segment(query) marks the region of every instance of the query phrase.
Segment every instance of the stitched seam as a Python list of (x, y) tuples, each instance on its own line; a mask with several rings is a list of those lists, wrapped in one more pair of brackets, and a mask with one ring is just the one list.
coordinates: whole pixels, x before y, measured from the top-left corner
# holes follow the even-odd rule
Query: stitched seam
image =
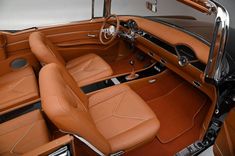
[(120, 107), (121, 103), (124, 99), (124, 97), (128, 94), (123, 94), (122, 98), (121, 99), (115, 109), (113, 110), (112, 115), (112, 116), (120, 118), (136, 119), (140, 120), (144, 120), (144, 118), (133, 117), (122, 115), (118, 115), (117, 112), (118, 108)]
[(136, 127), (141, 125), (144, 124), (144, 123), (149, 121), (153, 119), (152, 118), (145, 121), (146, 122), (141, 122), (136, 125), (121, 132), (120, 133), (113, 136), (109, 138), (106, 138), (110, 140), (118, 136), (119, 135), (120, 135), (124, 132), (126, 132), (130, 130), (137, 128)]
[[(16, 130), (26, 126), (30, 124), (34, 124), (32, 123), (37, 122), (35, 121), (31, 121), (33, 122), (25, 123), (24, 125), (14, 129), (10, 131), (7, 131), (7, 132), (0, 135), (1, 136), (2, 136), (6, 134), (10, 133)], [(43, 119), (37, 119), (37, 121), (41, 121), (43, 121)]]
[[(113, 104), (117, 106), (114, 106), (114, 109), (113, 109), (111, 114), (109, 115), (104, 116), (98, 120), (95, 120), (96, 123), (100, 122), (113, 116), (113, 112), (114, 112), (116, 107), (118, 107), (118, 106), (120, 102), (118, 103)], [(121, 101), (121, 100), (120, 99), (120, 101)]]
[[(78, 102), (82, 105), (86, 112), (88, 111), (86, 107), (85, 107), (83, 103), (80, 99), (80, 98), (77, 97), (77, 96), (71, 88), (66, 84), (66, 88), (73, 94), (73, 97), (74, 95), (76, 99), (80, 101)], [(77, 103), (77, 105), (78, 105), (78, 104)]]
[[(25, 95), (20, 96), (16, 98), (15, 97), (14, 101), (17, 99), (29, 96), (29, 94), (31, 94), (35, 92), (30, 92)], [(8, 102), (13, 101), (13, 100), (8, 100), (4, 102), (4, 103)], [(0, 104), (3, 105), (9, 105), (7, 104)], [(1, 106), (0, 108), (2, 108)]]
[(216, 146), (218, 150), (221, 155), (222, 156), (223, 156), (223, 154), (221, 150), (217, 144), (216, 142), (215, 145)]
[(88, 108), (91, 108), (102, 103), (111, 99), (114, 97), (118, 96), (123, 93), (128, 91), (126, 89), (122, 91), (123, 92), (118, 93), (115, 95), (105, 99), (95, 104), (94, 104)]
[(10, 151), (10, 153), (12, 153), (13, 155), (14, 151), (12, 150), (14, 150), (18, 143), (20, 143), (23, 139), (23, 138), (27, 136), (35, 124), (35, 123), (36, 122), (32, 123), (31, 127), (27, 130), (29, 131), (25, 131), (27, 132), (14, 144)]

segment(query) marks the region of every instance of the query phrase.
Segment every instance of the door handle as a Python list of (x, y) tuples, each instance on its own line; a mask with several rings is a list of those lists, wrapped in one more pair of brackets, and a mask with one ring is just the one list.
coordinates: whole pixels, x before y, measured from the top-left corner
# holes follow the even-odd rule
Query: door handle
[(97, 37), (96, 36), (95, 34), (89, 34), (86, 36), (93, 38)]

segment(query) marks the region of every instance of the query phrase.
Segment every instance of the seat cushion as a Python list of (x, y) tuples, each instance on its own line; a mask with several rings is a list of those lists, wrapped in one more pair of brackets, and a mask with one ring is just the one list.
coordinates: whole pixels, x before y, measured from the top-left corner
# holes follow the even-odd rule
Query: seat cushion
[(102, 58), (97, 55), (93, 54), (88, 54), (83, 56), (82, 56), (67, 62), (66, 68), (67, 68), (69, 72), (73, 77), (79, 86), (84, 86), (88, 84), (90, 84), (100, 79), (104, 78), (113, 74), (113, 72), (111, 68)]
[(4, 75), (0, 76), (0, 114), (7, 111), (8, 110), (12, 110), (10, 109), (21, 107), (28, 104), (28, 102), (35, 100), (39, 98), (38, 88), (36, 80), (35, 75), (32, 68), (28, 67), (23, 69), (11, 72)]
[(44, 144), (49, 142), (49, 135), (48, 130), (46, 126), (46, 124), (39, 110), (38, 110), (31, 112), (16, 118), (0, 124), (0, 155), (21, 155), (31, 150)]
[(89, 99), (89, 111), (95, 124), (97, 128), (103, 136), (107, 139), (111, 146), (112, 152), (116, 152), (122, 150), (127, 150), (133, 148), (142, 144), (154, 138), (160, 125), (159, 121), (156, 117), (154, 113), (142, 99), (133, 91), (126, 85), (122, 84), (117, 86), (111, 87), (94, 94)]

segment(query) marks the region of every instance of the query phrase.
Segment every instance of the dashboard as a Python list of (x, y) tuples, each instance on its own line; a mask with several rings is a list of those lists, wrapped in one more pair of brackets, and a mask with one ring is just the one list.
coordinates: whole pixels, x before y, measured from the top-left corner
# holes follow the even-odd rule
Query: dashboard
[[(170, 35), (165, 37), (175, 41), (173, 44), (170, 40), (166, 40), (159, 35), (157, 31), (162, 31), (162, 29), (158, 29), (158, 27), (151, 26), (150, 28), (145, 24), (137, 18), (137, 20), (133, 19), (121, 20), (120, 23), (122, 27), (122, 31), (120, 37), (128, 41), (133, 43), (138, 48), (142, 51), (163, 64), (171, 70), (175, 72), (191, 83), (196, 87), (206, 93), (210, 93), (210, 87), (204, 81), (204, 71), (206, 67), (206, 62), (208, 58), (204, 58), (207, 54), (207, 52), (209, 56), (209, 46), (206, 44), (207, 48), (204, 48), (205, 44), (200, 41), (195, 41), (198, 39), (190, 40), (185, 40), (187, 34), (183, 34), (186, 36), (179, 37), (178, 31), (175, 36), (172, 32), (171, 37)], [(153, 31), (153, 27), (156, 34), (149, 31)], [(202, 45), (202, 48), (198, 48), (198, 45)], [(169, 28), (174, 29), (173, 33), (177, 31), (173, 28)], [(164, 27), (169, 27), (168, 25)]]

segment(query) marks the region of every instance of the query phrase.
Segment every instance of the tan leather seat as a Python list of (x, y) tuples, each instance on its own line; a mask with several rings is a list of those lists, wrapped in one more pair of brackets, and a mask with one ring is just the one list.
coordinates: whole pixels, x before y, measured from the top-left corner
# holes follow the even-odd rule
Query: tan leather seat
[(0, 124), (0, 155), (21, 155), (38, 147), (44, 144), (49, 142), (49, 135), (48, 130), (46, 126), (46, 124), (39, 110), (34, 111), (11, 120)]
[(39, 98), (39, 95), (37, 83), (33, 69), (30, 67), (26, 67), (26, 68), (8, 73), (1, 76), (0, 77), (0, 114), (1, 114), (7, 111), (21, 107), (28, 104), (30, 102)]
[(104, 78), (113, 74), (113, 72), (111, 68), (102, 58), (95, 54), (88, 54), (74, 59), (70, 61), (66, 62), (65, 61), (60, 55), (53, 44), (47, 39), (43, 33), (39, 32), (32, 32), (34, 33), (30, 34), (29, 41), (30, 46), (32, 51), (38, 59), (42, 64), (55, 63), (60, 64), (66, 67), (78, 84), (80, 86), (84, 86), (100, 79)]
[(54, 64), (50, 64), (42, 68), (39, 80), (42, 104), (43, 109), (51, 121), (62, 131), (81, 136), (105, 154), (114, 153), (123, 150), (129, 150), (145, 143), (154, 138), (159, 127), (159, 122), (152, 110), (148, 106), (139, 96), (126, 85), (124, 84), (108, 88), (94, 94), (89, 97), (82, 93), (80, 89), (76, 85), (76, 83), (66, 70), (61, 66)]

